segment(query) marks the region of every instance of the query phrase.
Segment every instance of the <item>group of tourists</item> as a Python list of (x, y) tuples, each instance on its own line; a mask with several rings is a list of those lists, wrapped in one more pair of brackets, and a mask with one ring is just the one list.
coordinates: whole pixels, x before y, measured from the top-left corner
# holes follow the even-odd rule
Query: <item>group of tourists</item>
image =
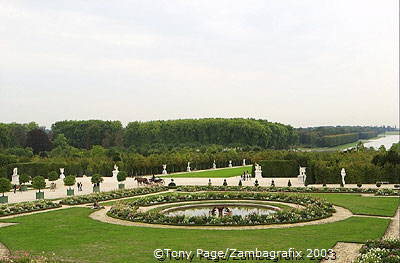
[(241, 176), (242, 181), (252, 180), (251, 179), (253, 176), (252, 175), (247, 172), (249, 171), (244, 172)]
[(80, 182), (77, 182), (77, 185), (78, 191), (82, 191), (82, 186), (84, 185)]

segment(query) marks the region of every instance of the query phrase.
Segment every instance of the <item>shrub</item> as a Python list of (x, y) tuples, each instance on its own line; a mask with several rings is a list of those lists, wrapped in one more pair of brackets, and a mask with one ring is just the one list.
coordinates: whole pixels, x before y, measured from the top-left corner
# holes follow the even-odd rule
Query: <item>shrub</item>
[(31, 180), (30, 176), (29, 176), (26, 174), (21, 174), (19, 177), (20, 184), (22, 185), (29, 182)]
[(288, 181), (288, 187), (291, 187), (292, 185), (291, 181), (289, 179)]
[(59, 179), (59, 175), (56, 173), (58, 172), (52, 171), (48, 173), (48, 180), (51, 181), (55, 181)]
[(361, 185), (363, 184), (359, 183), (358, 182), (357, 187), (361, 188), (363, 186)]
[(256, 178), (254, 185), (256, 187), (260, 186), (259, 185), (259, 183), (257, 179)]
[(10, 180), (6, 178), (0, 178), (0, 191), (3, 195), (4, 197), (4, 193), (10, 191), (10, 190), (12, 187)]
[(377, 182), (379, 183), (376, 183), (376, 185), (378, 188), (381, 187), (381, 183)]
[(271, 182), (271, 187), (275, 187), (275, 183), (273, 179)]
[(76, 177), (73, 175), (69, 175), (65, 177), (63, 181), (64, 181), (64, 185), (67, 186), (71, 187), (71, 186), (75, 185), (76, 181)]
[(125, 181), (128, 175), (125, 171), (120, 171), (117, 175), (117, 181), (120, 182), (121, 182)]
[(239, 180), (238, 186), (241, 187), (242, 185), (242, 180)]
[(104, 181), (103, 180), (103, 179), (101, 175), (99, 174), (94, 174), (91, 178), (91, 183), (94, 184), (99, 184)]
[(32, 187), (39, 190), (40, 193), (40, 190), (45, 188), (46, 184), (45, 179), (43, 176), (37, 176), (33, 178), (32, 183)]
[(228, 185), (226, 179), (224, 179), (223, 184), (223, 186), (227, 186)]
[(358, 263), (396, 263), (400, 262), (400, 239), (382, 239), (384, 240), (367, 241), (365, 245), (360, 249), (360, 254), (358, 258), (353, 262)]

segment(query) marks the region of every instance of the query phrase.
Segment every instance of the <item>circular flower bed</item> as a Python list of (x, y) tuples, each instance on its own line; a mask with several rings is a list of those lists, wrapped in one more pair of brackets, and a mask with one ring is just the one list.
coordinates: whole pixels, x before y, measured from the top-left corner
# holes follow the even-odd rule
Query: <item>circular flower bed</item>
[[(185, 225), (202, 225), (209, 226), (234, 225), (238, 226), (251, 225), (259, 225), (285, 223), (294, 223), (308, 221), (325, 218), (331, 216), (334, 211), (332, 204), (323, 200), (307, 196), (289, 195), (282, 193), (231, 192), (230, 192), (206, 192), (202, 193), (180, 194), (157, 195), (140, 198), (129, 202), (120, 202), (114, 205), (108, 213), (109, 216), (130, 221), (154, 224)], [(194, 201), (201, 201), (204, 200), (248, 200), (275, 201), (298, 204), (304, 208), (291, 208), (278, 211), (272, 214), (266, 215), (251, 214), (246, 216), (226, 216), (222, 217), (208, 216), (167, 216), (157, 209), (143, 212), (139, 208), (139, 207), (170, 203)]]

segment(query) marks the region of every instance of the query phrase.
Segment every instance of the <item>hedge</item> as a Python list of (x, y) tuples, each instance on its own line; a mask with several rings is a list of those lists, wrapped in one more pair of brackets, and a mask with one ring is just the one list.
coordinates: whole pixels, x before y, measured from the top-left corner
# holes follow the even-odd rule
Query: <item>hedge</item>
[(283, 178), (292, 177), (296, 177), (298, 174), (299, 167), (296, 161), (290, 160), (267, 160), (265, 161), (261, 161), (260, 163), (262, 170), (262, 177), (285, 177)]

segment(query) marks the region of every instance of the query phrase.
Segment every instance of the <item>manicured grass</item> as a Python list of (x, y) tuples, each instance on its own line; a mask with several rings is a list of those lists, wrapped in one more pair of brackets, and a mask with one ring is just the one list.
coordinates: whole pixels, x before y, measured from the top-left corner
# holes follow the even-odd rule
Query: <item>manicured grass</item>
[(320, 193), (308, 193), (305, 195), (310, 195), (316, 197), (321, 197), (334, 204), (348, 209), (354, 213), (354, 214), (367, 215), (386, 216), (391, 217), (395, 215), (397, 209), (400, 204), (400, 197), (366, 197), (359, 194), (342, 194)]
[[(337, 241), (354, 242), (364, 242), (368, 239), (375, 239), (381, 237), (384, 233), (389, 221), (388, 219), (354, 217), (335, 223), (280, 229), (219, 231), (205, 230), (163, 229), (123, 226), (104, 223), (93, 220), (88, 217), (92, 210), (85, 208), (72, 208), (61, 210), (20, 217), (3, 221), (20, 223), (0, 229), (0, 241), (13, 251), (24, 250), (37, 254), (44, 252), (50, 254), (54, 252), (58, 257), (76, 262), (116, 262), (120, 263), (127, 262), (158, 262), (153, 257), (153, 251), (158, 248), (169, 248), (177, 250), (190, 250), (194, 251), (199, 248), (211, 250), (224, 250), (228, 248), (236, 248), (242, 250), (286, 250), (292, 248), (305, 251), (306, 248), (332, 248)], [(316, 262), (308, 260), (299, 262)]]
[(252, 166), (240, 166), (242, 167), (226, 168), (214, 170), (209, 170), (196, 172), (184, 173), (173, 174), (165, 176), (165, 177), (174, 178), (184, 177), (199, 178), (219, 178), (217, 177), (224, 178), (238, 176), (242, 175), (245, 172), (251, 173), (252, 169)]

